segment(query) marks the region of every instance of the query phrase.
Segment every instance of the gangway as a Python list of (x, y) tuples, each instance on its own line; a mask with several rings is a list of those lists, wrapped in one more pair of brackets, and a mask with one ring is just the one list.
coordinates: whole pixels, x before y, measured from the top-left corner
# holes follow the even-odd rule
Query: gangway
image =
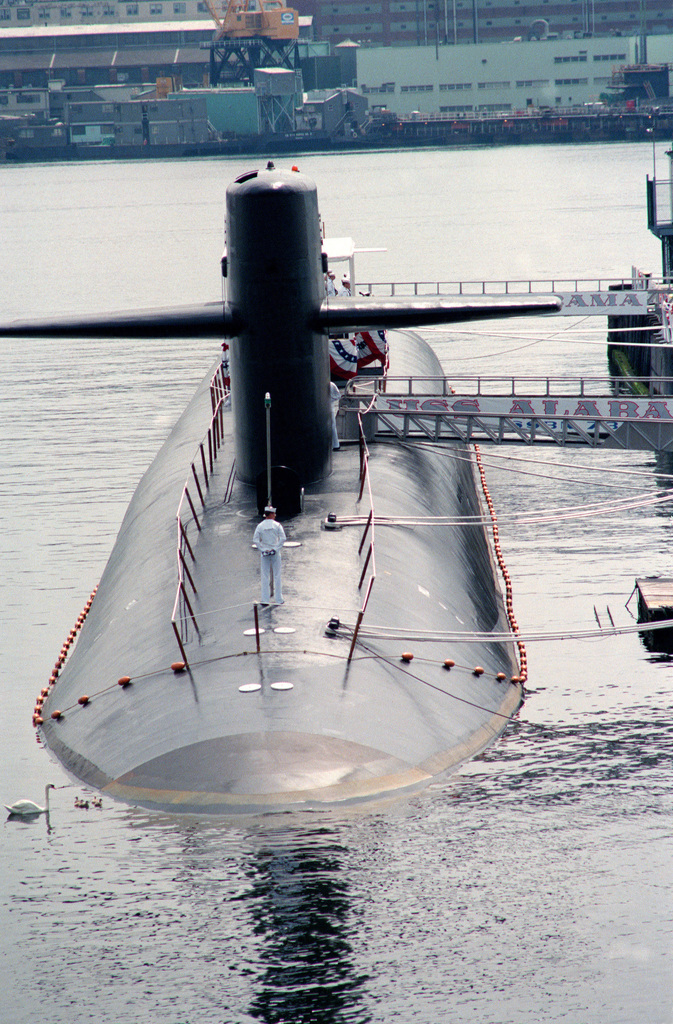
[[(449, 441), (534, 444), (545, 443), (664, 452), (673, 451), (673, 397), (642, 393), (649, 382), (649, 378), (621, 378), (438, 377), (426, 378), (389, 376), (384, 380), (355, 378), (346, 388), (342, 402), (343, 411), (359, 411), (369, 418), (369, 436), (410, 441)], [(656, 378), (657, 385), (673, 383), (673, 378)]]
[(555, 297), (561, 301), (558, 315), (572, 316), (605, 315), (645, 316), (659, 304), (661, 295), (670, 295), (672, 285), (663, 280), (655, 281), (648, 276), (645, 287), (633, 287), (631, 278), (613, 279), (488, 280), (386, 282), (359, 282), (357, 291), (379, 297), (414, 297), (419, 296), (500, 298), (504, 295), (514, 299), (520, 296), (546, 298)]

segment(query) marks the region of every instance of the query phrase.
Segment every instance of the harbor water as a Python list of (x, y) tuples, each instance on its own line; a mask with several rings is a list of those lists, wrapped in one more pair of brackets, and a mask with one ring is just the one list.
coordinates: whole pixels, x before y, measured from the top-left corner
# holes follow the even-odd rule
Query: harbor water
[[(0, 538), (2, 689), (1, 803), (26, 796), (41, 803), (45, 784), (54, 783), (49, 819), (3, 822), (0, 846), (2, 1020), (10, 1024), (249, 1024), (366, 1024), (519, 1024), (548, 1021), (576, 1024), (671, 1024), (673, 1018), (672, 660), (646, 648), (637, 632), (601, 638), (598, 625), (633, 626), (633, 582), (638, 575), (671, 574), (672, 505), (643, 503), (673, 490), (672, 462), (647, 452), (481, 446), (522, 632), (555, 635), (528, 643), (528, 699), (501, 739), (475, 761), (412, 799), (351, 814), (283, 814), (231, 821), (148, 814), (104, 799), (102, 809), (74, 807), (86, 795), (35, 740), (30, 712), (69, 631), (98, 580), (135, 484), (219, 351), (218, 341), (3, 339), (0, 391)], [(645, 176), (652, 171), (652, 146), (616, 144), (309, 156), (296, 161), (316, 181), (326, 233), (387, 250), (358, 257), (360, 281), (630, 277), (631, 265), (659, 274), (659, 245), (646, 229)], [(0, 314), (2, 318), (195, 302), (219, 297), (225, 186), (254, 161), (205, 160), (0, 167)], [(600, 318), (529, 319), (429, 331), (447, 374), (597, 375), (606, 373), (605, 324)]]

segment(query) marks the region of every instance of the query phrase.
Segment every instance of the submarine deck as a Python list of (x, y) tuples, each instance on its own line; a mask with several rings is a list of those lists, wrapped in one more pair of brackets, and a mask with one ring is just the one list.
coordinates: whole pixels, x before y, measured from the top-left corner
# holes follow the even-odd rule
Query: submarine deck
[[(330, 477), (306, 491), (303, 512), (283, 523), (291, 546), (283, 552), (284, 605), (260, 609), (260, 652), (254, 634), (254, 605), (259, 596), (259, 556), (250, 543), (258, 517), (254, 488), (239, 482), (227, 493), (234, 454), (228, 433), (210, 481), (198, 536), (194, 536), (194, 612), (199, 628), (184, 635), (190, 671), (175, 675), (169, 664), (178, 656), (169, 616), (175, 592), (175, 510), (185, 477), (204, 416), (188, 409), (136, 492), (75, 652), (44, 709), (55, 707), (55, 694), (64, 713), (55, 721), (46, 715), (42, 735), (66, 768), (80, 779), (130, 803), (156, 808), (215, 813), (360, 802), (420, 786), (482, 750), (503, 729), (522, 698), (511, 641), (467, 643), (455, 650), (436, 637), (414, 642), (412, 664), (401, 661), (405, 634), (461, 630), (465, 635), (506, 632), (507, 623), (484, 528), (466, 522), (480, 511), (469, 450), (460, 444), (432, 453), (412, 445), (377, 443), (371, 447), (370, 472), (375, 513), (392, 521), (376, 528), (374, 581), (366, 615), (368, 634), (348, 660), (352, 628), (363, 599), (362, 572), (366, 550), (358, 552), (364, 526), (322, 529), (328, 512), (350, 519), (369, 513), (359, 500), (359, 451), (348, 444), (334, 455)], [(465, 520), (465, 524), (402, 526), (395, 518), (442, 514)], [(325, 625), (335, 615), (345, 627), (327, 636)], [(133, 679), (128, 688), (115, 685), (122, 671)], [(209, 400), (202, 386), (193, 401), (200, 407)], [(147, 550), (148, 522), (157, 542)], [(85, 691), (92, 698), (82, 707), (77, 698)], [(179, 449), (181, 474), (172, 468)], [(188, 447), (183, 420), (190, 423)]]

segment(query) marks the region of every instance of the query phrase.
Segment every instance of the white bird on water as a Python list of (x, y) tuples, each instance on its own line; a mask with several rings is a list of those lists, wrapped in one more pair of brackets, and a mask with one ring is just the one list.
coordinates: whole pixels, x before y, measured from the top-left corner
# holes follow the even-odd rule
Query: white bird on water
[(27, 817), (44, 813), (49, 813), (49, 790), (57, 788), (52, 784), (45, 785), (45, 805), (43, 808), (31, 800), (21, 799), (10, 805), (5, 806), (10, 815)]

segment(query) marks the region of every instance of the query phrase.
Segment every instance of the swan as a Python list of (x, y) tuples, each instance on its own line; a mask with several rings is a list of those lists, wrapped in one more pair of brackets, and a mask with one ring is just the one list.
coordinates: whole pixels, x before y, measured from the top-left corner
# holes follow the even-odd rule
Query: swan
[(21, 816), (31, 816), (49, 812), (49, 790), (57, 788), (52, 784), (45, 785), (45, 805), (43, 808), (31, 800), (21, 799), (10, 805), (5, 806), (10, 815)]

